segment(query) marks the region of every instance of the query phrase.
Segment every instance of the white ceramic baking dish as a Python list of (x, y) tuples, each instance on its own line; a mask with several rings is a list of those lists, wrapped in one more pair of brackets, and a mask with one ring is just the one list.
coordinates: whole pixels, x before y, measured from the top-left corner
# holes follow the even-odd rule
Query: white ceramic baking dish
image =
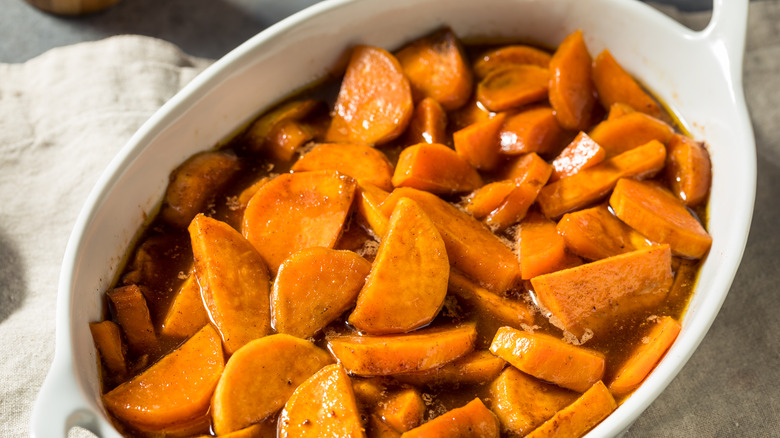
[(32, 436), (39, 438), (64, 437), (72, 426), (82, 426), (102, 437), (118, 437), (101, 406), (96, 354), (87, 323), (101, 319), (103, 294), (110, 286), (129, 243), (162, 196), (171, 170), (192, 153), (209, 148), (288, 93), (324, 76), (353, 44), (364, 43), (393, 49), (446, 23), (461, 37), (493, 36), (518, 37), (555, 47), (571, 31), (582, 28), (592, 55), (606, 47), (630, 71), (672, 108), (695, 138), (706, 140), (712, 157), (713, 176), (708, 227), (714, 241), (676, 343), (644, 384), (610, 416), (587, 436), (614, 436), (625, 430), (663, 390), (685, 364), (711, 325), (730, 287), (747, 239), (755, 191), (755, 145), (742, 91), (741, 70), (748, 0), (715, 0), (712, 21), (704, 31), (691, 31), (642, 3), (623, 0), (339, 0), (322, 2), (265, 30), (211, 66), (162, 107), (131, 139), (103, 174), (81, 212), (67, 246), (59, 284), (55, 359), (34, 406), (31, 425)]

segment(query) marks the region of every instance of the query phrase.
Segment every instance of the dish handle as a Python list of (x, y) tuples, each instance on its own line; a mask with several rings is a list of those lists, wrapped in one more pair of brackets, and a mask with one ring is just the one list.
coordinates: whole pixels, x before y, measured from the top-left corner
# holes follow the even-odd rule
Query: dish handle
[(729, 72), (733, 81), (741, 87), (742, 77), (742, 67), (746, 37), (749, 0), (713, 0), (713, 11), (711, 19), (706, 28), (699, 32), (703, 43), (712, 47), (719, 63)]

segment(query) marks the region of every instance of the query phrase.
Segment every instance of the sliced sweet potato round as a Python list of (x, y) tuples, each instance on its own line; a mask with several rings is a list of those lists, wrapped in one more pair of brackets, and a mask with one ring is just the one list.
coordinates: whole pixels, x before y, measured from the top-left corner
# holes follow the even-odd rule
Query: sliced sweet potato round
[(478, 84), (476, 93), (478, 101), (491, 111), (503, 111), (520, 107), (527, 104), (539, 101), (547, 97), (550, 78), (550, 73), (547, 69), (532, 65), (518, 65), (495, 70), (488, 75)]
[(391, 181), (393, 173), (393, 166), (383, 152), (368, 145), (343, 143), (324, 143), (318, 145), (299, 159), (292, 167), (293, 171), (335, 170), (352, 177), (361, 182), (367, 182), (388, 191), (393, 189)]

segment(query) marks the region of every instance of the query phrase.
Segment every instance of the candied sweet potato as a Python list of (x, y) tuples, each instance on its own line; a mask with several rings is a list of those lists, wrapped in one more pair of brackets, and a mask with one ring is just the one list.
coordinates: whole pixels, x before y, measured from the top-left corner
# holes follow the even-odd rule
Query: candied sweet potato
[(499, 134), (501, 152), (508, 155), (514, 155), (532, 152), (543, 154), (553, 152), (564, 142), (565, 132), (557, 120), (552, 109), (546, 106), (538, 106), (507, 116)]
[(615, 410), (617, 405), (614, 399), (603, 383), (600, 381), (595, 384), (571, 404), (561, 410), (543, 424), (526, 436), (532, 438), (571, 436), (572, 437), (581, 436), (600, 422)]
[(323, 102), (309, 99), (307, 100), (298, 100), (285, 103), (266, 113), (251, 124), (247, 129), (243, 135), (243, 141), (251, 152), (256, 153), (260, 153), (266, 149), (266, 142), (271, 135), (274, 128), (286, 121), (298, 121), (303, 119), (325, 106)]
[(510, 66), (525, 65), (533, 65), (547, 69), (551, 58), (550, 54), (537, 48), (525, 45), (509, 45), (488, 52), (482, 55), (474, 63), (473, 68), (476, 77), (480, 79), (485, 77), (493, 71)]
[(299, 122), (292, 120), (283, 120), (273, 127), (265, 142), (265, 147), (267, 155), (273, 159), (284, 162), (289, 162), (302, 147), (308, 142), (314, 138), (314, 131), (307, 126)]
[(103, 364), (113, 373), (123, 378), (127, 373), (127, 365), (125, 357), (125, 348), (121, 336), (121, 330), (117, 324), (109, 320), (98, 322), (94, 322), (89, 324), (90, 331), (92, 335), (94, 343), (98, 351)]
[(475, 283), (456, 271), (452, 271), (449, 280), (449, 292), (473, 307), (477, 312), (503, 323), (518, 327), (524, 324), (533, 324), (533, 309), (525, 302), (515, 299), (505, 297), (486, 289)]
[(476, 122), (453, 133), (453, 141), (454, 147), (457, 153), (462, 156), (475, 168), (481, 170), (491, 170), (496, 167), (500, 159), (499, 152), (500, 148), (499, 137), (500, 131), (505, 119), (505, 113), (499, 113), (495, 117), (482, 121)]
[(673, 137), (674, 131), (671, 126), (660, 120), (640, 112), (632, 112), (617, 118), (606, 120), (598, 124), (589, 132), (589, 136), (597, 143), (605, 149), (608, 158), (622, 153), (655, 140), (665, 144)]
[(406, 388), (390, 394), (379, 404), (376, 410), (376, 414), (381, 417), (383, 421), (397, 431), (402, 433), (414, 428), (422, 423), (426, 408), (425, 404), (419, 391), (413, 388)]
[(438, 144), (419, 143), (419, 144), (407, 147), (401, 152), (391, 181), (395, 187), (410, 187), (438, 194), (451, 194), (471, 191), (481, 186), (483, 182), (479, 174), (468, 161), (454, 150), (444, 145)]
[(130, 350), (138, 354), (158, 350), (158, 341), (147, 305), (141, 287), (133, 285), (113, 289), (106, 295), (113, 306), (117, 322), (121, 326), (127, 340)]
[(592, 79), (592, 73), (591, 58), (585, 43), (582, 32), (578, 30), (566, 37), (554, 53), (549, 64), (550, 73), (549, 100), (555, 112), (555, 117), (563, 128), (574, 130), (584, 130), (590, 125), (593, 109), (596, 103), (596, 91)]
[(394, 379), (400, 382), (417, 386), (442, 387), (455, 387), (485, 383), (497, 376), (506, 365), (505, 361), (486, 350), (481, 350), (473, 352), (440, 367), (425, 371), (412, 372), (393, 375)]
[(660, 107), (651, 96), (644, 91), (632, 76), (628, 74), (614, 58), (609, 51), (605, 49), (594, 59), (592, 70), (594, 83), (598, 94), (599, 100), (604, 108), (609, 108), (616, 103), (625, 103), (637, 110), (656, 118), (662, 117), (664, 113)]
[(510, 66), (492, 71), (477, 84), (476, 94), (478, 101), (485, 106), (488, 110), (496, 112), (509, 110), (542, 100), (547, 97), (550, 80), (550, 73), (547, 69), (533, 65), (526, 64), (522, 65)]
[(464, 406), (453, 409), (416, 428), (402, 434), (402, 438), (448, 437), (453, 438), (498, 438), (500, 433), (498, 421), (495, 416), (482, 402), (478, 397)]
[(368, 145), (344, 143), (324, 143), (318, 145), (300, 158), (292, 167), (293, 172), (303, 171), (334, 170), (354, 178), (359, 182), (366, 182), (388, 191), (393, 189), (391, 181), (393, 174), (393, 166), (383, 152)]
[(429, 143), (429, 144), (446, 142), (447, 114), (440, 104), (432, 98), (426, 97), (416, 105), (412, 118), (405, 135), (406, 144)]
[(209, 317), (201, 295), (201, 289), (198, 283), (194, 271), (190, 273), (177, 291), (166, 314), (160, 330), (161, 335), (178, 338), (186, 338), (191, 336), (205, 325), (209, 323)]
[(559, 269), (566, 259), (566, 245), (562, 236), (557, 233), (556, 223), (537, 212), (533, 212), (520, 222), (516, 236), (522, 275), (522, 279), (530, 279), (539, 275), (555, 271)]
[(500, 206), (511, 192), (515, 189), (517, 185), (516, 181), (510, 179), (506, 179), (484, 185), (464, 198), (463, 209), (472, 215), (476, 218), (481, 219), (485, 217)]
[(629, 252), (649, 245), (646, 238), (621, 221), (611, 213), (605, 203), (595, 207), (565, 214), (557, 224), (557, 231), (563, 238), (568, 249), (572, 252), (588, 260), (597, 260)]
[(535, 153), (529, 153), (522, 157), (513, 167), (515, 186), (498, 207), (487, 216), (485, 221), (492, 229), (500, 231), (521, 220), (525, 217), (530, 207), (536, 200), (542, 188), (547, 182), (551, 174), (552, 167), (548, 164)]
[(573, 175), (583, 169), (591, 167), (603, 161), (606, 157), (606, 153), (604, 149), (589, 137), (586, 133), (580, 132), (575, 138), (552, 162), (553, 170), (550, 178), (550, 182), (554, 182), (562, 178)]
[(366, 222), (376, 236), (380, 238), (385, 234), (389, 218), (381, 209), (381, 205), (388, 197), (389, 193), (369, 183), (363, 183), (358, 185), (356, 196), (356, 214)]
[(707, 199), (711, 182), (711, 164), (708, 152), (704, 145), (680, 134), (675, 134), (669, 141), (667, 145), (667, 158), (665, 172), (666, 181), (672, 192), (688, 206), (693, 207), (700, 205)]

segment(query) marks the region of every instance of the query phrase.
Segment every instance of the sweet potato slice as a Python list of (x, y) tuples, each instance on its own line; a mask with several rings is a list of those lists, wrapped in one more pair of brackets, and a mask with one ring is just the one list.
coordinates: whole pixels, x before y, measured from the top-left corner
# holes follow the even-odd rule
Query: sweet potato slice
[(499, 113), (495, 117), (479, 122), (470, 125), (453, 133), (453, 141), (456, 152), (463, 157), (475, 168), (481, 170), (491, 170), (495, 168), (499, 162), (499, 153), (500, 147), (499, 138), (499, 134), (504, 122), (506, 115), (505, 113)]
[(569, 436), (574, 437), (583, 435), (614, 411), (618, 405), (603, 383), (600, 381), (595, 384), (571, 404), (561, 410), (543, 424), (526, 436), (528, 438), (536, 438)]
[(265, 149), (267, 156), (278, 161), (289, 162), (295, 155), (298, 150), (306, 143), (314, 138), (314, 132), (304, 124), (293, 120), (283, 120), (273, 127), (266, 140)]
[(380, 417), (375, 414), (371, 414), (368, 419), (368, 423), (366, 429), (366, 434), (368, 438), (400, 438), (401, 434), (389, 425), (383, 421)]
[(542, 50), (526, 45), (509, 45), (488, 52), (481, 56), (473, 65), (474, 73), (477, 78), (482, 79), (492, 72), (501, 69), (511, 66), (526, 65), (533, 65), (547, 69), (551, 58), (550, 54)]
[(552, 167), (548, 164), (535, 153), (529, 153), (514, 165), (515, 186), (503, 201), (499, 207), (494, 210), (486, 217), (485, 221), (492, 229), (502, 230), (524, 218), (530, 207), (535, 201), (542, 188), (547, 182), (551, 174)]
[(410, 85), (397, 59), (391, 54), (380, 48), (360, 45), (354, 48), (334, 107), (331, 124), (326, 134), (326, 142), (349, 142), (369, 144), (382, 144), (396, 138), (403, 132), (410, 120), (413, 110), (413, 104)]
[(94, 343), (99, 353), (101, 361), (111, 373), (118, 375), (121, 378), (127, 374), (127, 364), (125, 358), (125, 348), (121, 336), (121, 330), (117, 324), (109, 320), (98, 322), (94, 322), (89, 324), (90, 331), (92, 335)]
[(482, 402), (478, 397), (462, 407), (453, 409), (416, 428), (402, 434), (402, 438), (425, 438), (429, 437), (468, 438), (498, 438), (500, 433), (499, 424), (495, 416)]
[(621, 179), (617, 184), (610, 199), (610, 205), (618, 218), (647, 237), (653, 242), (669, 244), (674, 254), (685, 257), (697, 259), (703, 257), (711, 247), (712, 239), (699, 222), (687, 209), (680, 200), (656, 183), (638, 181), (627, 179)]
[(426, 97), (416, 105), (412, 118), (405, 135), (406, 144), (429, 143), (443, 143), (447, 140), (446, 136), (447, 120), (446, 112), (438, 102), (432, 98)]
[(362, 332), (373, 334), (405, 333), (430, 323), (440, 310), (446, 295), (450, 268), (444, 243), (434, 224), (416, 202), (408, 198), (402, 198), (397, 203), (390, 218), (387, 231), (383, 239), (365, 284), (359, 294), (355, 308), (348, 318), (348, 322)]
[(106, 294), (113, 306), (117, 321), (124, 333), (131, 351), (140, 354), (158, 350), (158, 341), (145, 298), (140, 287), (135, 284), (114, 289)]
[(304, 437), (317, 437), (328, 436), (350, 438), (365, 437), (360, 416), (349, 376), (340, 365), (335, 364), (323, 367), (299, 386), (287, 401), (279, 419), (277, 436), (281, 438)]
[(325, 143), (318, 145), (299, 159), (292, 167), (293, 171), (335, 170), (343, 174), (351, 176), (359, 182), (367, 182), (388, 191), (392, 189), (391, 179), (393, 174), (393, 166), (383, 152), (367, 145), (343, 143)]
[(255, 249), (242, 235), (225, 223), (199, 214), (192, 222), (189, 227), (195, 264), (195, 271), (203, 300), (212, 321), (220, 333), (227, 353), (231, 354), (251, 340), (265, 336), (271, 332), (269, 298), (269, 278), (267, 269), (260, 255)]
[(376, 414), (381, 417), (383, 421), (397, 431), (402, 433), (419, 426), (422, 422), (426, 407), (419, 391), (413, 388), (407, 388), (388, 395), (386, 399), (380, 403), (376, 410)]
[(599, 100), (604, 108), (609, 108), (616, 103), (625, 103), (637, 110), (656, 118), (662, 117), (664, 113), (660, 107), (650, 95), (646, 93), (634, 79), (623, 68), (614, 58), (609, 51), (605, 49), (594, 60), (592, 69), (593, 75), (593, 81), (598, 94)]
[(497, 321), (517, 327), (526, 324), (532, 324), (534, 318), (533, 311), (526, 302), (501, 296), (476, 284), (458, 272), (452, 271), (449, 280), (449, 291), (459, 299), (464, 301), (478, 312), (484, 314)]
[(606, 331), (630, 314), (652, 308), (662, 302), (666, 297), (673, 281), (671, 269), (671, 252), (668, 245), (657, 245), (611, 257), (576, 267), (535, 277), (531, 281), (539, 303), (555, 317), (562, 328), (580, 336), (588, 329), (598, 334)]
[(381, 210), (381, 205), (388, 197), (389, 193), (369, 183), (363, 183), (358, 185), (356, 197), (356, 212), (368, 225), (377, 237), (381, 238), (385, 233), (387, 228), (388, 218)]
[(243, 140), (249, 150), (254, 153), (258, 153), (263, 152), (266, 148), (266, 142), (275, 127), (286, 121), (298, 121), (303, 119), (320, 109), (325, 109), (324, 102), (313, 100), (298, 100), (283, 104), (263, 115), (249, 126), (243, 136)]
[(562, 178), (573, 175), (581, 170), (591, 167), (603, 161), (606, 156), (605, 150), (588, 136), (585, 132), (580, 132), (575, 138), (552, 162), (553, 170), (549, 181), (554, 182)]
[(327, 337), (329, 350), (350, 373), (362, 376), (390, 375), (407, 372), (429, 370), (446, 364), (472, 351), (477, 335), (475, 324), (468, 323), (457, 326), (423, 329), (410, 334), (375, 336), (341, 335)]
[(711, 183), (711, 162), (706, 148), (701, 144), (688, 137), (676, 133), (669, 141), (667, 145), (667, 157), (665, 173), (666, 180), (673, 193), (689, 207), (695, 207), (706, 201)]
[(476, 280), (485, 287), (498, 292), (502, 292), (508, 289), (519, 279), (520, 269), (516, 256), (509, 248), (486, 227), (470, 215), (461, 211), (433, 194), (410, 188), (401, 188), (393, 191), (381, 207), (383, 212), (389, 216), (399, 199), (407, 197), (417, 202), (436, 226), (445, 244), (450, 264)]
[(432, 370), (399, 374), (393, 375), (394, 379), (400, 382), (417, 386), (442, 387), (455, 388), (462, 386), (485, 383), (496, 377), (506, 365), (505, 361), (486, 350), (481, 350), (470, 353), (454, 361)]
[[(221, 435), (220, 438), (277, 438), (277, 430), (275, 422), (265, 421), (264, 422), (258, 423), (236, 431)], [(211, 438), (214, 436), (208, 434), (198, 437), (201, 438)], [(207, 429), (209, 425), (207, 422)]]
[(353, 305), (371, 268), (371, 264), (363, 258), (351, 251), (342, 251), (316, 247), (302, 250), (294, 254), (283, 262), (274, 281), (271, 295), (273, 324), (277, 332), (290, 334), (305, 339), (311, 337), (328, 324), (337, 318)]
[(629, 357), (618, 369), (607, 387), (613, 395), (625, 395), (636, 389), (649, 374), (675, 341), (681, 329), (680, 324), (672, 317), (666, 316), (661, 318), (650, 327), (640, 344), (634, 350)]
[(334, 362), (329, 354), (308, 341), (285, 334), (274, 334), (250, 342), (233, 354), (227, 364), (214, 393), (211, 411), (214, 431), (220, 435), (241, 429), (265, 419), (280, 409), (300, 384), (326, 365)]
[(451, 129), (456, 130), (461, 129), (471, 124), (486, 120), (493, 116), (495, 114), (488, 110), (473, 96), (465, 105), (457, 110), (448, 113)]
[(516, 181), (510, 179), (506, 179), (484, 185), (467, 196), (464, 200), (463, 207), (465, 211), (480, 219), (485, 217), (500, 206), (511, 192), (515, 189), (517, 185)]
[(556, 118), (552, 109), (546, 106), (532, 108), (507, 117), (499, 134), (501, 153), (512, 155), (534, 152), (542, 154), (553, 152), (565, 142), (565, 133)]
[(443, 29), (429, 36), (414, 41), (397, 52), (396, 56), (409, 80), (415, 101), (421, 100), (425, 97), (430, 97), (438, 101), (445, 110), (454, 110), (464, 105), (471, 95), (473, 84), (472, 74), (456, 36), (450, 29)]
[(588, 260), (598, 260), (633, 251), (649, 245), (646, 238), (621, 221), (610, 212), (605, 203), (595, 207), (565, 214), (557, 224), (557, 231), (563, 238), (568, 249), (572, 252)]
[(351, 206), (354, 195), (356, 184), (353, 178), (332, 171), (316, 171), (280, 175), (262, 186), (251, 199), (244, 213), (242, 233), (251, 242), (261, 255), (272, 273), (276, 272), (282, 261), (298, 250), (318, 246), (332, 248), (340, 235)]
[(178, 348), (165, 356), (146, 370), (129, 381), (122, 384), (104, 395), (103, 401), (107, 409), (118, 418), (135, 425), (161, 428), (196, 418), (207, 412), (211, 396), (224, 368), (224, 359), (219, 334), (208, 324)]
[(657, 141), (651, 141), (644, 145), (627, 151), (590, 168), (581, 171), (571, 176), (549, 184), (541, 189), (537, 199), (543, 213), (549, 218), (556, 218), (570, 211), (585, 207), (602, 199), (613, 189), (620, 178), (643, 178), (654, 174), (663, 168), (666, 157), (666, 150), (663, 144)]
[(524, 372), (540, 379), (577, 392), (584, 392), (603, 377), (605, 369), (605, 358), (603, 354), (589, 349), (572, 345), (546, 334), (526, 332), (506, 326), (499, 329), (490, 345), (490, 351), (508, 362), (515, 367)]
[(483, 182), (477, 171), (470, 165), (468, 161), (451, 148), (441, 144), (418, 143), (420, 144), (407, 147), (401, 152), (391, 181), (395, 187), (410, 187), (438, 194), (451, 194), (471, 191), (481, 186)]
[(202, 299), (200, 286), (197, 281), (195, 273), (191, 272), (179, 288), (176, 293), (166, 314), (160, 330), (161, 335), (177, 338), (186, 338), (191, 336), (205, 325), (209, 323), (209, 317), (205, 306)]
[(618, 102), (612, 104), (609, 108), (608, 114), (606, 120), (612, 120), (637, 111), (634, 108), (627, 104)]
[(520, 222), (516, 236), (517, 242), (516, 246), (519, 250), (520, 265), (523, 279), (530, 279), (537, 276), (558, 270), (566, 258), (566, 245), (563, 238), (556, 229), (556, 223), (537, 212), (533, 212)]
[(608, 158), (612, 157), (649, 142), (655, 140), (665, 144), (671, 139), (674, 134), (673, 128), (662, 121), (640, 112), (633, 112), (614, 119), (604, 121), (595, 126), (588, 134), (591, 138), (605, 149)]
[(555, 112), (556, 118), (563, 128), (581, 131), (587, 129), (591, 122), (591, 115), (596, 102), (596, 92), (592, 79), (592, 73), (591, 58), (583, 38), (582, 32), (578, 30), (566, 37), (554, 53), (549, 64), (550, 73), (549, 100)]
[(524, 436), (553, 416), (558, 411), (577, 399), (577, 393), (537, 379), (511, 366), (504, 369), (499, 376), (489, 385), (490, 407), (501, 423), (503, 433), (510, 437), (520, 437)]
[(542, 100), (547, 97), (550, 80), (550, 71), (544, 68), (528, 64), (524, 65), (510, 66), (493, 71), (478, 83), (476, 91), (477, 100), (489, 110), (495, 112), (509, 110)]

